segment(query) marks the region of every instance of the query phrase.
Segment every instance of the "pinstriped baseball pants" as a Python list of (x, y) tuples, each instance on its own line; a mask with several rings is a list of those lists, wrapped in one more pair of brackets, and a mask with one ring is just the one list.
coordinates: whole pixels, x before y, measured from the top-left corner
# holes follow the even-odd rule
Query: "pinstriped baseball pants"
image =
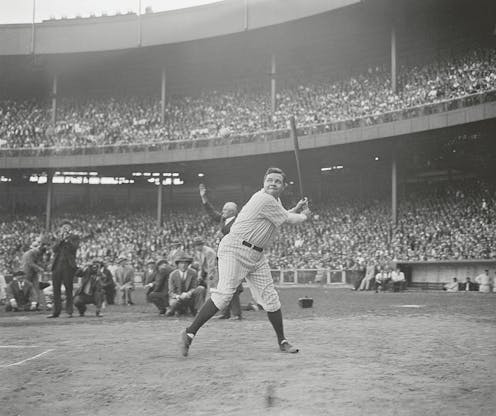
[(211, 298), (216, 307), (221, 310), (228, 306), (235, 292), (241, 281), (245, 278), (252, 294), (256, 302), (263, 306), (264, 310), (271, 312), (277, 311), (281, 306), (278, 294), (274, 286), (267, 259), (264, 254), (242, 245), (241, 242), (233, 238), (228, 234), (221, 241), (218, 251), (218, 259), (219, 281), (216, 289), (212, 289)]

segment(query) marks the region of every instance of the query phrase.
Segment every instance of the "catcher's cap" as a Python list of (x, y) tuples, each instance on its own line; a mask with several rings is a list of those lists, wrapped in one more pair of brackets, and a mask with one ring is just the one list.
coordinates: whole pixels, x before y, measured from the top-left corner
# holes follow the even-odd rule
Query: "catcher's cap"
[(193, 257), (187, 255), (183, 255), (179, 257), (175, 260), (176, 265), (181, 262), (187, 263), (190, 264), (193, 262)]

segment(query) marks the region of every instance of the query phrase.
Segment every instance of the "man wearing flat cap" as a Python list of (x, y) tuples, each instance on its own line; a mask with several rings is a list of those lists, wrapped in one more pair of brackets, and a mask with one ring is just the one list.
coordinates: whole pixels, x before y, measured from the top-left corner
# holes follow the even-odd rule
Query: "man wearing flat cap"
[(21, 311), (31, 311), (36, 310), (37, 305), (36, 296), (33, 286), (30, 282), (25, 279), (25, 273), (22, 271), (18, 271), (14, 273), (13, 280), (6, 286), (6, 295), (7, 299), (6, 310), (7, 312), (14, 311), (14, 312)]
[(52, 248), (54, 255), (52, 266), (52, 277), (54, 306), (53, 313), (47, 318), (56, 318), (60, 315), (62, 307), (61, 296), (61, 285), (65, 286), (66, 302), (65, 307), (68, 317), (72, 317), (73, 309), (73, 287), (74, 277), (77, 270), (76, 258), (76, 254), (80, 244), (80, 239), (73, 231), (72, 224), (68, 221), (64, 221), (61, 226), (58, 238)]
[(169, 265), (166, 259), (161, 259), (156, 264), (157, 270), (152, 281), (148, 282), (144, 287), (148, 290), (147, 297), (147, 301), (153, 303), (158, 309), (160, 315), (165, 315), (169, 302), (169, 278), (174, 269), (171, 265)]
[(194, 317), (205, 300), (206, 289), (202, 286), (198, 286), (198, 276), (195, 270), (189, 267), (193, 261), (192, 257), (184, 255), (176, 260), (177, 269), (170, 273), (169, 280), (169, 306), (166, 313), (167, 316), (178, 315), (185, 313), (189, 310)]

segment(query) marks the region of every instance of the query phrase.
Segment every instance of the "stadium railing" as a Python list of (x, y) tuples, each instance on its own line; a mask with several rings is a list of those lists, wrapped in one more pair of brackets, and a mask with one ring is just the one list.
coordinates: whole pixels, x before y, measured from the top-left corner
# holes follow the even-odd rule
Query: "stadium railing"
[[(230, 135), (221, 137), (201, 138), (182, 140), (154, 141), (135, 144), (122, 144), (68, 147), (4, 148), (0, 147), (0, 156), (5, 157), (68, 155), (89, 155), (113, 153), (123, 153), (178, 150), (256, 142), (261, 143), (289, 138), (291, 133), (289, 128), (235, 135)], [(434, 103), (405, 108), (400, 110), (382, 113), (364, 115), (356, 118), (298, 127), (297, 132), (300, 137), (304, 136), (320, 134), (386, 123), (446, 112), (490, 102), (496, 101), (496, 89), (482, 93), (478, 93)]]
[(363, 273), (363, 272), (356, 270), (334, 270), (325, 268), (317, 269), (299, 269), (295, 268), (289, 269), (271, 269), (271, 273), (275, 284), (283, 286), (288, 285), (312, 284), (321, 285), (342, 285), (344, 284), (349, 285), (354, 283)]

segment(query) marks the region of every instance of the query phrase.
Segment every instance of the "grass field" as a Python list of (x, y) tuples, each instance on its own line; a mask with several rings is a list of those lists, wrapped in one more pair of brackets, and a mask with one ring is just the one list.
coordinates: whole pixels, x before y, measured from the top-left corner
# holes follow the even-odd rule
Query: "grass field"
[[(94, 317), (94, 309), (90, 305), (87, 317), (68, 319), (63, 316), (56, 320), (45, 320), (46, 313), (0, 314), (0, 416), (57, 415), (407, 415), (496, 415), (496, 294), (427, 292), (379, 293), (307, 287), (280, 289), (287, 337), (302, 350), (297, 355), (286, 355), (278, 352), (275, 337), (264, 312), (244, 311), (244, 321), (211, 320), (197, 335), (187, 358), (180, 357), (177, 346), (178, 334), (192, 318), (160, 318), (153, 305), (145, 304), (141, 290), (136, 295), (137, 306), (113, 306), (105, 310), (103, 319)], [(306, 295), (314, 298), (314, 308), (301, 310), (296, 299)]]

